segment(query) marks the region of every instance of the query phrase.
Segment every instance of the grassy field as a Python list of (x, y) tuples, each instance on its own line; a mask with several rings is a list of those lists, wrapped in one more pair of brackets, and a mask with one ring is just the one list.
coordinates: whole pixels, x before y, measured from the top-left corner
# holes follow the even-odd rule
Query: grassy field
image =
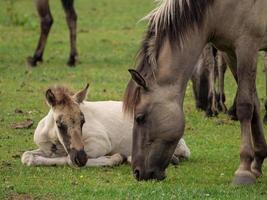
[[(154, 7), (152, 0), (99, 0), (95, 1), (77, 0), (76, 7), (79, 15), (78, 26), (78, 47), (80, 64), (75, 68), (70, 68), (66, 66), (69, 51), (68, 32), (65, 21), (65, 17), (59, 1), (50, 1), (55, 23), (52, 29), (44, 57), (44, 61), (38, 68), (30, 68), (25, 64), (26, 57), (32, 54), (37, 42), (39, 31), (39, 22), (32, 0), (0, 0), (0, 7), (0, 171), (0, 199), (166, 199), (267, 199), (267, 167), (263, 169), (265, 176), (259, 178), (255, 185), (246, 187), (235, 187), (230, 184), (239, 163), (239, 152), (240, 136), (239, 123), (230, 121), (227, 116), (221, 114), (218, 118), (207, 119), (202, 112), (196, 111), (190, 82), (187, 90), (185, 102), (186, 124), (185, 138), (192, 152), (191, 160), (183, 162), (179, 167), (170, 166), (167, 171), (167, 178), (162, 182), (138, 182), (132, 177), (130, 166), (126, 165), (114, 168), (86, 168), (78, 170), (67, 167), (26, 167), (21, 164), (20, 157), (24, 151), (35, 148), (33, 141), (33, 132), (38, 122), (48, 111), (44, 98), (44, 91), (50, 86), (56, 83), (65, 84), (76, 90), (81, 88), (88, 82), (92, 83), (88, 99), (93, 101), (100, 100), (121, 100), (126, 84), (130, 77), (126, 69), (134, 66), (134, 59), (145, 29), (145, 23), (136, 22)], [(258, 79), (257, 85), (262, 104), (264, 97), (264, 82), (262, 56), (259, 54)], [(227, 105), (230, 106), (236, 89), (233, 79), (227, 71), (226, 89)], [(10, 128), (11, 124), (28, 119), (35, 120), (32, 129), (17, 130)], [(14, 109), (21, 109), (23, 114), (16, 114)]]

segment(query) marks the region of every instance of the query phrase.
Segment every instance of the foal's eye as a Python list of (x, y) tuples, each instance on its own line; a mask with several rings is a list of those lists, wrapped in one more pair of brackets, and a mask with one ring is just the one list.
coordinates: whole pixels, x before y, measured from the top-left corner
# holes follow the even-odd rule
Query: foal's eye
[(83, 117), (81, 120), (81, 124), (82, 126), (85, 122), (85, 119)]
[(81, 124), (83, 125), (85, 122), (85, 118), (83, 114), (81, 112)]
[(63, 124), (62, 120), (57, 120), (56, 123), (58, 127), (58, 128), (62, 128), (64, 126), (64, 122)]
[(140, 125), (145, 123), (146, 122), (146, 118), (145, 114), (138, 114), (135, 118), (136, 123)]

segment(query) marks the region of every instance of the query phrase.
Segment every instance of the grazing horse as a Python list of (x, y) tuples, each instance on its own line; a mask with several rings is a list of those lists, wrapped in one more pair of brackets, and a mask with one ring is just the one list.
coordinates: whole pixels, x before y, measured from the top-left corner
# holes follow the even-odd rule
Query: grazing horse
[[(85, 89), (75, 94), (71, 93), (67, 88), (60, 86), (47, 90), (46, 95), (46, 99), (51, 108), (47, 116), (40, 121), (34, 133), (34, 140), (39, 148), (32, 151), (26, 151), (22, 156), (22, 162), (28, 166), (47, 165), (69, 165), (77, 167), (88, 166), (112, 166), (121, 164), (127, 157), (130, 162), (132, 138), (132, 121), (123, 117), (122, 106), (122, 102), (109, 101), (93, 102), (83, 101), (86, 97), (88, 86)], [(190, 151), (182, 138), (177, 146), (173, 156), (172, 161), (175, 165), (179, 161), (179, 157), (189, 158)]]
[[(53, 23), (53, 18), (50, 9), (48, 0), (36, 0), (36, 5), (37, 9), (40, 19), (41, 28), (41, 32), (38, 44), (34, 54), (33, 57), (28, 57), (27, 61), (29, 65), (33, 67), (37, 65), (38, 62), (42, 62), (43, 58), (43, 54), (48, 36), (50, 31), (50, 29)], [(67, 64), (70, 66), (74, 66), (76, 62), (77, 53), (76, 44), (76, 27), (77, 15), (74, 6), (74, 0), (61, 0), (64, 10), (66, 14), (66, 20), (69, 28), (70, 34), (70, 46), (71, 50), (68, 62)]]
[[(200, 109), (204, 111), (208, 117), (216, 116), (218, 113), (218, 111), (226, 112), (227, 108), (225, 105), (224, 81), (224, 76), (226, 69), (226, 64), (220, 52), (216, 49), (209, 43), (204, 49), (198, 61), (194, 71), (191, 79), (193, 84), (193, 90), (197, 109)], [(218, 91), (216, 91), (216, 82), (218, 82)]]
[(191, 77), (199, 57), (206, 44), (210, 41), (218, 49), (225, 52), (227, 56), (226, 60), (238, 84), (236, 103), (237, 115), (241, 125), (240, 165), (235, 174), (233, 184), (251, 184), (256, 182), (256, 178), (262, 174), (262, 164), (267, 154), (267, 148), (259, 113), (259, 102), (255, 82), (256, 76), (257, 56), (258, 50), (267, 50), (267, 0), (261, 0), (251, 1), (243, 0), (162, 0), (158, 8), (152, 11), (147, 17), (149, 21), (147, 32), (141, 46), (137, 60), (137, 70), (129, 70), (132, 77), (126, 89), (124, 100), (124, 111), (134, 118), (132, 154), (132, 165), (133, 173), (137, 180), (157, 179), (162, 180), (165, 176), (165, 170), (169, 163), (178, 141), (183, 136), (185, 124), (183, 109), (183, 104), (187, 83)]

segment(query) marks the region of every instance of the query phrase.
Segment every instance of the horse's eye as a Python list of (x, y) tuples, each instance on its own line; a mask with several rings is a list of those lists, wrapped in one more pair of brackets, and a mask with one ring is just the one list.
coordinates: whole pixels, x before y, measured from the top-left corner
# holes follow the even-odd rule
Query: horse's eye
[(146, 118), (145, 114), (138, 114), (135, 118), (136, 123), (139, 125), (144, 124), (146, 122)]

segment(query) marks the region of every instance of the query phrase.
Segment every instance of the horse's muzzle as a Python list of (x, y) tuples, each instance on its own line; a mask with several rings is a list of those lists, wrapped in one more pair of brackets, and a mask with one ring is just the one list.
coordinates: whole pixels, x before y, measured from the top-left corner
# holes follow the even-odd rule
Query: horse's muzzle
[(150, 170), (146, 172), (145, 171), (140, 169), (141, 168), (135, 168), (133, 172), (134, 177), (139, 181), (156, 180), (161, 181), (165, 179), (166, 175), (165, 176), (165, 171), (151, 170)]
[(74, 165), (80, 167), (82, 167), (86, 165), (88, 159), (87, 155), (84, 150), (76, 151), (78, 150), (71, 150), (70, 155), (71, 160)]

